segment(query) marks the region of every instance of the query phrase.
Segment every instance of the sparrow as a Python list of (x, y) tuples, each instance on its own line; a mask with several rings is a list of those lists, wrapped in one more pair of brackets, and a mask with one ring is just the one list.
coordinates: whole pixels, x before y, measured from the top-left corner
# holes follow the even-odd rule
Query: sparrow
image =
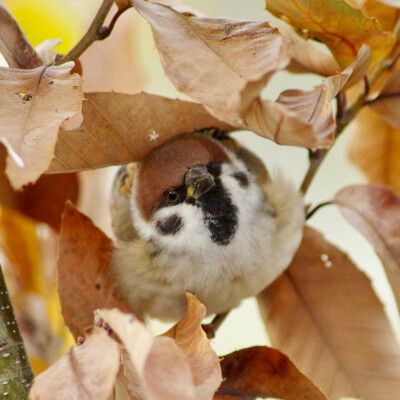
[(111, 199), (112, 226), (115, 238), (111, 269), (119, 294), (141, 318), (153, 317), (163, 320), (177, 320), (184, 315), (186, 308), (186, 291), (194, 294), (206, 306), (208, 315), (224, 313), (238, 306), (243, 299), (256, 295), (280, 275), (289, 264), (301, 240), (304, 221), (304, 209), (302, 197), (296, 187), (279, 172), (271, 176), (261, 160), (250, 151), (225, 134), (207, 134), (194, 132), (178, 136), (159, 146), (140, 162), (122, 166), (118, 171), (114, 180)]

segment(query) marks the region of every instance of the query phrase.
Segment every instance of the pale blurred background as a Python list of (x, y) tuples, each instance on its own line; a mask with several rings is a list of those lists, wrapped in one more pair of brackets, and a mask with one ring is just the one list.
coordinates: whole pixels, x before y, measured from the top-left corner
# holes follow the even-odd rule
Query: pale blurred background
[[(112, 35), (103, 42), (96, 42), (82, 57), (85, 91), (115, 91), (129, 93), (144, 91), (170, 97), (188, 98), (175, 90), (163, 72), (148, 24), (133, 9), (127, 11), (120, 19)], [(19, 22), (28, 37), (35, 46), (46, 39), (60, 37), (63, 43), (57, 47), (60, 53), (64, 53), (74, 45), (85, 32), (102, 0), (34, 0), (5, 0), (6, 4)], [(369, 244), (345, 222), (334, 206), (321, 209), (311, 220), (310, 224), (322, 231), (328, 239), (349, 254), (355, 262), (371, 279), (397, 333), (400, 334), (400, 325), (391, 291), (378, 259)], [(349, 162), (347, 152), (351, 137), (351, 127), (342, 135), (323, 164), (306, 197), (306, 202), (315, 204), (331, 199), (337, 191), (347, 185), (366, 182), (363, 175)], [(268, 339), (254, 299), (249, 299), (230, 314), (213, 341), (217, 353), (222, 355), (247, 346), (268, 344)], [(303, 149), (281, 146), (248, 132), (238, 132), (234, 136), (261, 157), (271, 171), (280, 168), (299, 186), (307, 169), (307, 151)], [(114, 168), (82, 173), (81, 209), (93, 219), (107, 234), (111, 235), (108, 208), (108, 197)], [(264, 10), (264, 0), (182, 0), (181, 3), (212, 16), (220, 16), (238, 19), (263, 20), (276, 20)], [(310, 89), (321, 81), (319, 77), (308, 75), (294, 75), (279, 72), (273, 79), (264, 94), (270, 98), (276, 98), (279, 92), (288, 88)], [(166, 329), (165, 325), (153, 320), (150, 327), (158, 334)]]

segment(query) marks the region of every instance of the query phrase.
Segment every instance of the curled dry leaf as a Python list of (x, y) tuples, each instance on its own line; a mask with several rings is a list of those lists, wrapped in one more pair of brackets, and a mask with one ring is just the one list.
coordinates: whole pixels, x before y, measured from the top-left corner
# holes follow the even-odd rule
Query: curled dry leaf
[(365, 107), (360, 113), (354, 122), (352, 130), (352, 139), (349, 154), (351, 160), (366, 176), (370, 183), (386, 185), (392, 187), (396, 192), (400, 193), (400, 165), (399, 161), (400, 157), (400, 129), (395, 128), (384, 121), (382, 116)]
[(399, 112), (400, 102), (400, 70), (396, 70), (392, 72), (383, 86), (378, 96), (375, 100), (370, 106), (373, 110), (381, 114), (384, 120), (389, 124), (396, 128), (400, 129), (400, 116)]
[(400, 392), (400, 349), (395, 336), (392, 331), (382, 306), (374, 292), (368, 278), (358, 270), (345, 254), (324, 240), (321, 234), (310, 228), (306, 228), (304, 234), (302, 243), (293, 261), (286, 272), (258, 296), (259, 305), (273, 346), (287, 354), (300, 370), (307, 375), (319, 386), (329, 399), (334, 400), (344, 397), (354, 397), (369, 400), (383, 399), (387, 400), (398, 399)]
[(380, 257), (384, 265), (386, 273), (393, 290), (398, 305), (400, 308), (400, 196), (396, 195), (390, 188), (376, 185), (361, 185), (359, 186), (352, 186), (342, 189), (335, 197), (335, 201), (343, 215), (349, 223), (363, 234), (372, 245)]
[(79, 75), (69, 73), (75, 64), (71, 62), (60, 66), (50, 67), (43, 67), (31, 70), (23, 70), (0, 68), (0, 141), (7, 147), (8, 154), (6, 172), (14, 188), (20, 188), (28, 183), (36, 181), (41, 174), (46, 171), (52, 160), (59, 127), (62, 121), (80, 112), (83, 99), (83, 94)]
[(155, 3), (148, 3), (142, 0), (134, 0), (133, 5), (138, 11), (151, 25), (155, 41), (166, 75), (179, 90), (203, 104), (212, 115), (235, 126), (242, 125), (241, 111), (246, 109), (263, 88), (271, 74), (286, 67), (290, 61), (285, 38), (267, 22), (238, 21), (221, 18), (200, 18), (188, 16), (169, 7)]
[(187, 302), (188, 302), (186, 314), (180, 322), (163, 335), (174, 338), (176, 342), (188, 358), (194, 382), (195, 400), (209, 400), (221, 384), (222, 379), (219, 359), (212, 347), (208, 338), (201, 325), (202, 322), (206, 315), (206, 309), (204, 305), (198, 301), (196, 297), (186, 292)]
[(364, 75), (370, 56), (366, 47), (361, 49), (353, 63), (348, 70), (329, 78), (324, 84), (309, 92), (301, 91), (286, 91), (275, 102), (259, 99), (260, 93), (271, 74), (287, 66), (289, 59), (287, 44), (282, 35), (266, 23), (236, 21), (218, 18), (205, 18), (189, 17), (163, 5), (134, 0), (133, 5), (151, 24), (155, 41), (166, 73), (169, 78), (179, 90), (199, 101), (216, 117), (233, 125), (248, 129), (262, 136), (283, 144), (318, 148), (332, 145), (335, 126), (330, 101), (345, 84), (353, 73), (352, 83), (359, 79), (361, 71)]
[(83, 108), (84, 122), (78, 130), (72, 131), (61, 131), (55, 150), (55, 157), (48, 171), (49, 173), (85, 170), (111, 165), (123, 164), (138, 160), (147, 155), (150, 151), (178, 134), (189, 132), (199, 129), (216, 127), (222, 131), (229, 131), (233, 129), (230, 125), (219, 121), (213, 117), (199, 104), (142, 93), (131, 95), (116, 93), (86, 93)]
[(112, 393), (116, 376), (119, 366), (119, 346), (103, 329), (95, 328), (88, 337), (83, 344), (70, 349), (68, 353), (47, 370), (35, 378), (29, 396), (29, 400), (88, 400), (92, 399), (101, 400), (109, 400)]
[(4, 57), (8, 63), (9, 67), (16, 68), (30, 69), (38, 67), (42, 65), (42, 61), (29, 42), (2, 0), (0, 0), (0, 52)]
[(364, 43), (372, 48), (372, 60), (374, 64), (390, 52), (395, 42), (395, 38), (391, 33), (382, 31), (378, 20), (366, 16), (361, 10), (354, 8), (344, 0), (327, 0), (323, 2), (319, 0), (266, 0), (266, 7), (268, 11), (304, 32), (307, 36), (321, 41), (327, 45), (342, 68), (348, 67)]
[(127, 391), (133, 391), (134, 398), (140, 400), (192, 400), (197, 399), (194, 395), (193, 380), (187, 358), (181, 349), (173, 339), (166, 337), (153, 337), (146, 329), (143, 324), (131, 314), (125, 314), (115, 310), (98, 310), (97, 315), (97, 321), (118, 336), (125, 350), (122, 369), (125, 380), (118, 381), (121, 383), (125, 382), (132, 388)]
[(299, 371), (289, 358), (276, 349), (265, 347), (258, 346), (240, 350), (223, 357), (221, 364), (224, 379), (222, 384), (217, 393), (221, 400), (232, 397), (245, 400), (259, 398), (272, 397), (287, 400), (327, 400), (326, 396), (305, 376)]
[(91, 220), (74, 208), (71, 204), (67, 204), (63, 216), (60, 236), (58, 266), (58, 277), (59, 293), (64, 320), (75, 337), (83, 336), (85, 330), (93, 325), (93, 314), (96, 309), (104, 307), (115, 307), (125, 310), (129, 310), (125, 303), (119, 300), (114, 288), (109, 265), (112, 249), (112, 241), (93, 224)]
[(308, 72), (315, 73), (326, 76), (334, 75), (340, 72), (340, 68), (337, 62), (329, 51), (323, 51), (317, 47), (316, 42), (312, 40), (308, 40), (297, 34), (292, 28), (285, 24), (280, 23), (278, 27), (280, 33), (289, 40), (288, 50), (291, 57), (291, 61), (287, 69), (293, 72), (297, 72), (301, 73)]
[(283, 91), (276, 102), (258, 99), (249, 108), (244, 117), (246, 124), (251, 130), (280, 144), (317, 148), (330, 147), (333, 143), (336, 124), (333, 116), (330, 101), (341, 90), (349, 87), (361, 79), (366, 73), (370, 64), (371, 54), (368, 46), (362, 46), (356, 58), (350, 66), (340, 73), (326, 78), (323, 84), (310, 91), (294, 90)]

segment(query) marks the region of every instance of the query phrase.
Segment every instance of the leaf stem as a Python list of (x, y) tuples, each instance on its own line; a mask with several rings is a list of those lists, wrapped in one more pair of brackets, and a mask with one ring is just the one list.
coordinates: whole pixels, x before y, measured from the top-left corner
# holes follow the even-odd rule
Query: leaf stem
[(20, 332), (16, 321), (1, 267), (0, 268), (0, 395), (9, 396), (4, 398), (11, 399), (26, 399), (28, 396), (29, 388), (33, 378), (33, 374), (30, 363), (28, 359)]
[(77, 44), (65, 55), (57, 61), (57, 65), (70, 61), (74, 61), (78, 59), (89, 46), (98, 40), (102, 40), (109, 36), (114, 27), (116, 22), (123, 12), (132, 7), (131, 5), (117, 11), (108, 27), (103, 26), (105, 20), (115, 0), (103, 0), (101, 5), (88, 30)]

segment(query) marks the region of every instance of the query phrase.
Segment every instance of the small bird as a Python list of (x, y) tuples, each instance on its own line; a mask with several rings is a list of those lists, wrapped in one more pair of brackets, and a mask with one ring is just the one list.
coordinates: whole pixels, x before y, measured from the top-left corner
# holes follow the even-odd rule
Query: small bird
[(142, 319), (148, 316), (166, 320), (177, 320), (184, 315), (186, 308), (185, 291), (192, 293), (206, 306), (208, 314), (222, 314), (239, 305), (242, 299), (256, 295), (280, 275), (289, 264), (301, 240), (304, 221), (304, 209), (302, 197), (296, 187), (279, 173), (271, 177), (261, 160), (226, 134), (189, 133), (175, 137), (152, 151), (143, 161), (122, 166), (117, 173), (113, 186), (111, 204), (112, 226), (116, 238), (111, 267), (120, 295)]

